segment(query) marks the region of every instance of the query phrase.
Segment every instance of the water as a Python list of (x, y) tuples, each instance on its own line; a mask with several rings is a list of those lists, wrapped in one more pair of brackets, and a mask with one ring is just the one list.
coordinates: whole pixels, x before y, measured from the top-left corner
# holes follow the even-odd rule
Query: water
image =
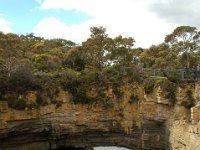
[(94, 150), (130, 150), (126, 148), (114, 147), (95, 147)]

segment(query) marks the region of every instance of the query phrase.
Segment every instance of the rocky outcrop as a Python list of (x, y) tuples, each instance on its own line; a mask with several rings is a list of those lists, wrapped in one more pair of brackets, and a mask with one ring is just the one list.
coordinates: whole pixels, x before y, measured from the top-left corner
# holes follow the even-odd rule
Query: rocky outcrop
[[(155, 150), (181, 149), (190, 150), (199, 150), (199, 145), (196, 140), (200, 138), (200, 130), (198, 126), (199, 119), (199, 109), (198, 105), (192, 109), (193, 114), (191, 115), (190, 110), (181, 105), (181, 101), (186, 97), (181, 95), (181, 89), (177, 94), (177, 105), (173, 106), (169, 100), (162, 96), (162, 89), (158, 87), (154, 91), (153, 93), (146, 95), (141, 85), (126, 84), (119, 88), (123, 93), (122, 97), (118, 98), (115, 96), (111, 88), (108, 88), (107, 95), (112, 104), (106, 107), (98, 103), (94, 103), (89, 105), (73, 104), (68, 93), (61, 91), (56, 98), (63, 103), (59, 108), (51, 104), (35, 109), (20, 111), (15, 110), (8, 107), (6, 102), (1, 102), (0, 107), (0, 150), (39, 150), (62, 149), (62, 147), (87, 149), (88, 150), (98, 146), (120, 146), (136, 150), (144, 149)], [(197, 96), (198, 90), (193, 89)], [(95, 92), (89, 94), (95, 95)], [(31, 92), (31, 97), (34, 98), (34, 97)], [(192, 116), (193, 120), (191, 123), (191, 116)], [(194, 117), (197, 113), (198, 117)], [(137, 97), (137, 99), (131, 99)]]
[(186, 89), (182, 89), (177, 90), (179, 91), (177, 98), (178, 98), (178, 102), (174, 110), (174, 112), (173, 119), (169, 128), (170, 132), (170, 138), (169, 136), (170, 145), (172, 150), (199, 150), (200, 148), (200, 142), (199, 144), (200, 138), (200, 128), (199, 123), (200, 119), (199, 114), (200, 116), (200, 106), (198, 101), (199, 101), (200, 88), (199, 83), (196, 83), (194, 87), (194, 84), (193, 87), (189, 86), (188, 87), (189, 89), (193, 91), (193, 95), (197, 102), (196, 101), (197, 104), (193, 107), (190, 109), (186, 109), (182, 106), (180, 105), (182, 102), (187, 100), (186, 97)]

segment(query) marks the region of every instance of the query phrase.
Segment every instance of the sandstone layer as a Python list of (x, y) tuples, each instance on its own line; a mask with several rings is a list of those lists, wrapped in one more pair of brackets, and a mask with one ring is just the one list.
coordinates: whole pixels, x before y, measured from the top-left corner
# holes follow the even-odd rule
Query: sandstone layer
[[(126, 84), (121, 87), (123, 94), (121, 98), (116, 98), (111, 88), (108, 89), (106, 93), (110, 100), (109, 108), (98, 103), (88, 104), (74, 104), (67, 92), (62, 91), (57, 95), (57, 100), (64, 102), (60, 107), (50, 104), (46, 106), (42, 106), (37, 109), (28, 109), (21, 111), (9, 108), (6, 102), (1, 102), (0, 107), (0, 150), (52, 150), (66, 147), (77, 148), (81, 148), (86, 150), (90, 150), (94, 147), (99, 146), (113, 146), (126, 147), (133, 150), (200, 150), (200, 131), (199, 120), (200, 108), (198, 104), (190, 110), (181, 105), (186, 100), (185, 91), (188, 87), (193, 93), (193, 95), (197, 100), (200, 95), (199, 84), (177, 89), (175, 105), (172, 105), (171, 101), (165, 98), (162, 89), (158, 87), (150, 94), (146, 95), (141, 85), (127, 84)], [(133, 94), (138, 96), (139, 100), (134, 101), (130, 101), (131, 97)]]

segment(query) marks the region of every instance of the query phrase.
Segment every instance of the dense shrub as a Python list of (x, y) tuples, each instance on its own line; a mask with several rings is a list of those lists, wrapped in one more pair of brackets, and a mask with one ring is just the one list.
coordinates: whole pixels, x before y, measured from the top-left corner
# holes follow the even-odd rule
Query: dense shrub
[(69, 69), (64, 72), (63, 73), (61, 81), (60, 79), (61, 84), (64, 89), (69, 91), (72, 95), (73, 97), (73, 101), (76, 103), (88, 103), (92, 102), (93, 98), (90, 97), (86, 95), (87, 90), (88, 90), (91, 85), (95, 84), (96, 81), (98, 77), (98, 71), (94, 69), (95, 70), (87, 69), (86, 69), (77, 74), (77, 72), (70, 69)]
[(176, 83), (180, 83), (182, 79), (182, 74), (181, 70), (176, 69), (172, 68), (168, 68), (164, 70), (162, 70), (163, 76), (167, 77), (169, 81), (170, 80), (172, 82)]
[(172, 82), (167, 79), (163, 79), (161, 80), (157, 80), (157, 81), (156, 85), (161, 87), (161, 88), (164, 93), (164, 97), (168, 99), (173, 103), (171, 104), (174, 104), (176, 99), (175, 92), (176, 94), (176, 84)]
[(24, 93), (25, 91), (32, 90), (39, 90), (41, 87), (41, 83), (40, 83), (38, 78), (35, 76), (34, 75), (32, 71), (30, 69), (26, 68), (19, 68), (17, 71), (12, 74), (11, 75), (9, 79), (8, 87), (10, 91), (16, 92), (19, 93)]
[(0, 99), (1, 99), (3, 95), (7, 92), (8, 88), (8, 79), (4, 77), (0, 77)]
[(24, 110), (27, 105), (25, 104), (27, 104), (27, 100), (23, 98), (18, 98), (16, 94), (14, 93), (10, 93), (9, 96), (8, 94), (6, 99), (8, 100), (8, 105), (13, 108), (20, 110)]
[(153, 92), (155, 85), (155, 80), (152, 78), (147, 78), (144, 83), (144, 90), (146, 94), (149, 94)]
[(159, 87), (159, 85), (162, 90), (165, 98), (169, 99), (172, 103), (173, 105), (175, 102), (176, 98), (175, 94), (176, 90), (176, 84), (170, 81), (166, 78), (160, 78), (154, 77), (150, 77), (145, 80), (144, 86), (144, 90), (146, 94), (149, 94), (153, 92), (154, 88)]
[(111, 66), (107, 67), (103, 69), (101, 74), (102, 76), (102, 82), (103, 80), (106, 84), (106, 82), (117, 83), (121, 81), (123, 76), (122, 71), (121, 72), (120, 67), (116, 66)]
[(191, 107), (195, 106), (195, 100), (193, 96), (192, 97), (192, 92), (193, 91), (189, 90), (187, 92), (187, 97), (186, 101), (182, 102), (182, 104), (180, 105), (182, 105), (186, 108), (190, 109)]
[(139, 99), (138, 95), (132, 94), (134, 95), (131, 95), (129, 102), (130, 103), (138, 102), (139, 100)]
[(36, 106), (38, 107), (46, 104), (46, 102), (43, 97), (39, 94), (38, 94), (36, 98)]

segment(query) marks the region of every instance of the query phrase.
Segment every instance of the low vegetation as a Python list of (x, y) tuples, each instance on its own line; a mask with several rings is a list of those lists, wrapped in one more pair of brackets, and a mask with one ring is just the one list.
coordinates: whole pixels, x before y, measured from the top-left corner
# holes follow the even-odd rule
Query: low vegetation
[[(136, 82), (144, 84), (144, 90), (147, 95), (153, 92), (154, 88), (159, 85), (166, 93), (165, 97), (175, 101), (175, 87), (182, 82), (182, 78), (177, 69), (186, 67), (190, 68), (195, 67), (200, 63), (200, 53), (199, 49), (200, 33), (195, 27), (186, 26), (176, 27), (173, 33), (167, 35), (164, 42), (158, 45), (153, 45), (149, 48), (145, 49), (133, 47), (135, 42), (134, 38), (118, 36), (114, 38), (109, 37), (106, 33), (106, 29), (102, 27), (92, 27), (90, 37), (80, 45), (68, 40), (62, 39), (46, 39), (29, 34), (25, 35), (19, 35), (11, 33), (5, 34), (0, 32), (0, 100), (8, 101), (10, 106), (17, 109), (23, 109), (26, 107), (37, 107), (51, 103), (56, 103), (55, 96), (58, 92), (60, 87), (68, 91), (72, 94), (74, 103), (89, 103), (100, 102), (107, 105), (109, 99), (103, 91), (109, 87), (113, 87), (113, 92), (118, 99), (124, 94), (118, 88), (126, 78), (130, 84)], [(26, 99), (20, 97), (28, 91), (36, 91), (38, 95), (35, 104), (29, 104)], [(149, 77), (153, 75), (146, 70), (160, 69), (160, 75), (166, 77), (166, 80), (158, 81)], [(86, 91), (94, 86), (99, 94), (95, 97), (89, 97)], [(138, 100), (136, 94), (130, 98), (133, 102)], [(58, 106), (62, 105), (59, 102)]]
[(159, 86), (161, 89), (163, 95), (164, 93), (163, 97), (170, 100), (172, 104), (174, 104), (176, 100), (176, 95), (175, 97), (176, 89), (176, 88), (178, 85), (172, 82), (166, 78), (162, 77), (150, 77), (146, 79), (144, 83), (144, 88), (145, 94), (149, 94), (153, 93), (154, 89), (158, 88)]
[(184, 106), (184, 107), (189, 109), (195, 105), (195, 100), (193, 96), (193, 94), (191, 90), (188, 90), (186, 94), (187, 97), (185, 102), (184, 100), (181, 105)]

